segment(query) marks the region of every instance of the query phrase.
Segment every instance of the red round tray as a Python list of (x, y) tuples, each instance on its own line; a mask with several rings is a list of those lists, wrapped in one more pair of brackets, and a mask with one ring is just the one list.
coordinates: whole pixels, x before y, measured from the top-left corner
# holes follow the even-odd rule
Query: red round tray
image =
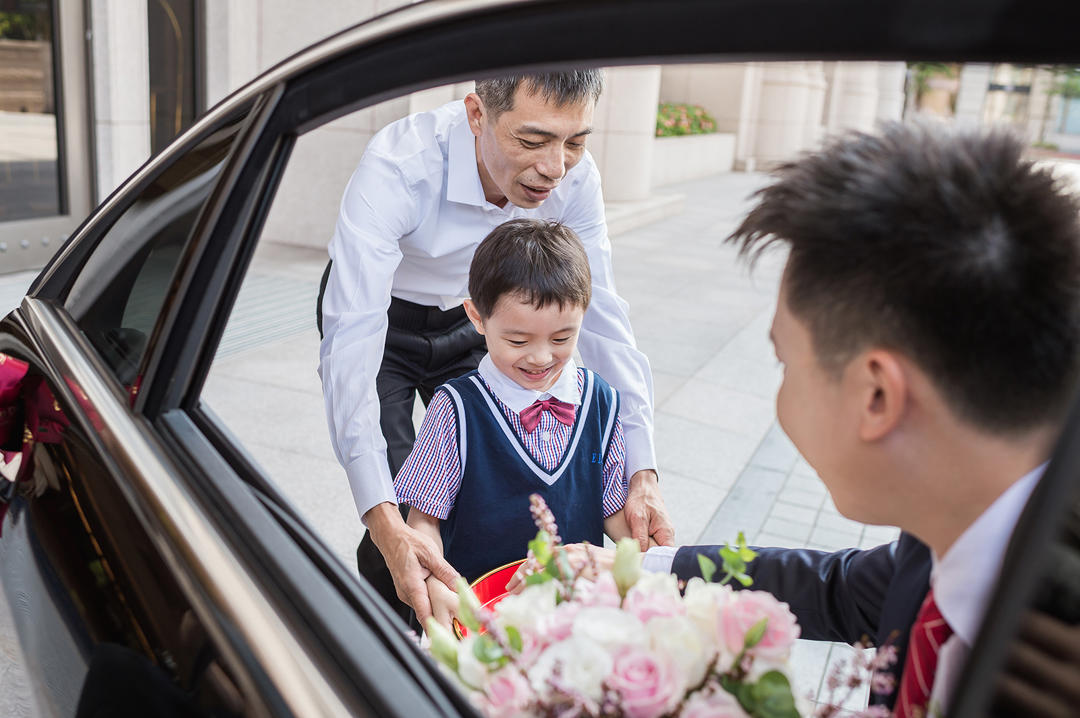
[[(483, 608), (492, 608), (508, 594), (506, 590), (507, 584), (518, 568), (526, 559), (522, 559), (491, 570), (470, 584), (473, 591)], [(468, 629), (454, 618), (453, 625), (456, 634), (460, 638), (468, 636)]]

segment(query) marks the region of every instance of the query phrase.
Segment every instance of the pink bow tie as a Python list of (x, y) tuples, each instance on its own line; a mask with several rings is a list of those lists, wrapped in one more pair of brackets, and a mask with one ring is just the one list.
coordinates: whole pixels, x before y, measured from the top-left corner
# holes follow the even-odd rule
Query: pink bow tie
[(538, 425), (543, 411), (549, 411), (561, 424), (572, 425), (575, 417), (575, 405), (550, 398), (543, 400), (538, 400), (520, 412), (519, 416), (523, 427), (527, 433), (532, 433)]

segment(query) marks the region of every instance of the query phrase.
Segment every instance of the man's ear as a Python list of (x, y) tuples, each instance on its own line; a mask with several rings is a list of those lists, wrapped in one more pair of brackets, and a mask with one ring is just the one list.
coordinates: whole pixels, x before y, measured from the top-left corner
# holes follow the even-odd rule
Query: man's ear
[(480, 137), (483, 125), (487, 117), (487, 112), (483, 102), (475, 92), (470, 92), (464, 99), (468, 124), (474, 136)]
[(883, 438), (898, 426), (908, 408), (910, 386), (904, 366), (893, 353), (880, 349), (870, 351), (863, 355), (857, 365), (861, 410), (859, 425), (859, 438), (865, 441), (875, 441)]
[(484, 331), (483, 320), (475, 305), (471, 299), (465, 299), (463, 303), (466, 313), (469, 319), (478, 333), (484, 335)]

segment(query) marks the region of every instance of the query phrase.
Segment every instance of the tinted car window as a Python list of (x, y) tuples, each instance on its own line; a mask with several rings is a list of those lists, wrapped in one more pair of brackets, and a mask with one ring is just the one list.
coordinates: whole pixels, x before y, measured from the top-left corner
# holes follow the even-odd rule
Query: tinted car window
[(124, 386), (133, 384), (149, 338), (164, 306), (184, 249), (192, 238), (197, 221), (245, 124), (246, 112), (213, 130), (195, 147), (175, 160), (139, 193), (100, 240), (72, 287), (65, 304), (83, 332)]

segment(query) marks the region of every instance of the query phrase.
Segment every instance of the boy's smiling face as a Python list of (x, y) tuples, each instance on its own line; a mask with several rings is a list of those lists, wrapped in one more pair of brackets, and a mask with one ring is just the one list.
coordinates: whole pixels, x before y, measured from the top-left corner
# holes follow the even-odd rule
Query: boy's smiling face
[(474, 304), (468, 299), (465, 303), (466, 311), (475, 328), (484, 336), (489, 354), (496, 368), (524, 388), (542, 392), (548, 390), (560, 376), (563, 368), (573, 355), (584, 315), (584, 306), (550, 304), (538, 309), (519, 294), (501, 296), (491, 316), (481, 317)]

